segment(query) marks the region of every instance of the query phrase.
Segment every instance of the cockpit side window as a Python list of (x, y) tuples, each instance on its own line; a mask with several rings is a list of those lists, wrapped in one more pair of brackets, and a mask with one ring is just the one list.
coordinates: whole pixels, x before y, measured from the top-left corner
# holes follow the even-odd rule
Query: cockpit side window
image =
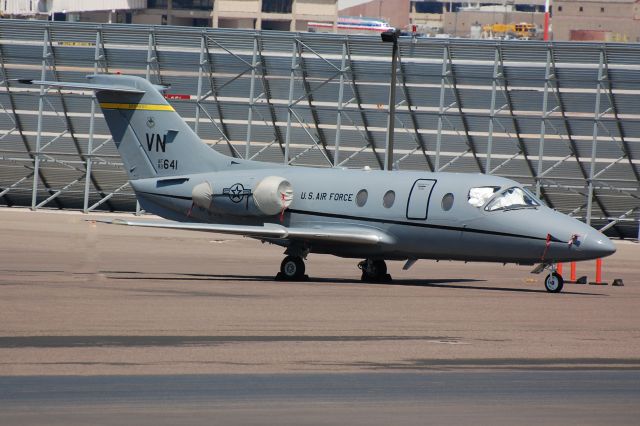
[(489, 187), (475, 187), (470, 189), (468, 195), (468, 203), (475, 207), (481, 208), (499, 189), (499, 187), (487, 186)]
[(502, 210), (516, 208), (527, 208), (540, 206), (540, 204), (529, 192), (517, 187), (513, 187), (503, 191), (497, 196), (487, 205), (486, 210), (491, 211)]

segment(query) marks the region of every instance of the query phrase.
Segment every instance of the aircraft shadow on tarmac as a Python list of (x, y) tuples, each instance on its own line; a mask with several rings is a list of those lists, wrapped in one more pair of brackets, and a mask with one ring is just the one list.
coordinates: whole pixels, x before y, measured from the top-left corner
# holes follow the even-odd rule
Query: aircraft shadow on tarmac
[[(440, 279), (395, 279), (390, 283), (365, 283), (357, 279), (337, 278), (323, 278), (310, 277), (305, 281), (279, 281), (279, 283), (286, 284), (315, 283), (350, 284), (360, 284), (364, 286), (379, 285), (443, 288), (451, 289), (474, 290), (525, 293), (548, 293), (543, 289), (499, 287), (478, 284), (470, 285), (466, 283), (485, 283), (487, 280), (462, 278)], [(160, 274), (156, 273), (150, 274), (137, 271), (101, 271), (110, 279), (173, 281), (266, 281), (273, 282), (274, 278), (270, 276), (218, 274), (174, 273)], [(584, 296), (607, 296), (606, 294), (565, 291), (561, 294)]]

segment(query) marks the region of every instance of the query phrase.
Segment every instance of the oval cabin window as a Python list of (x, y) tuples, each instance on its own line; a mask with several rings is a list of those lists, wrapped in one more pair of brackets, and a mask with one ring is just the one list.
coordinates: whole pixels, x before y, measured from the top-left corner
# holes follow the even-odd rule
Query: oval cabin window
[(452, 193), (449, 193), (445, 194), (442, 200), (441, 206), (444, 211), (448, 211), (452, 208), (454, 201), (454, 197)]
[(356, 203), (358, 207), (362, 207), (366, 204), (368, 197), (368, 193), (366, 189), (362, 189), (357, 193), (356, 198)]
[(384, 194), (383, 201), (383, 206), (386, 208), (390, 208), (393, 206), (395, 199), (395, 193), (393, 190), (389, 190)]

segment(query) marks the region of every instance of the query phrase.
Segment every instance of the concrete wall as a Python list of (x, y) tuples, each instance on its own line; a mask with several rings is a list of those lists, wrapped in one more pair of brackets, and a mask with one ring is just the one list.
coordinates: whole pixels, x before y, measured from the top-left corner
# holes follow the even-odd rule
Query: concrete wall
[(249, 29), (255, 29), (255, 19), (251, 18), (218, 18), (218, 28), (228, 28)]
[(49, 12), (62, 12), (63, 10), (68, 12), (85, 11), (110, 10), (124, 10), (143, 9), (147, 7), (147, 0), (93, 0), (89, 1), (85, 0), (49, 0), (47, 3)]
[(336, 0), (296, 0), (293, 7), (293, 11), (296, 16), (296, 20), (302, 20), (306, 19), (311, 20), (328, 21), (332, 22), (337, 15), (338, 10)]
[(139, 12), (132, 15), (132, 23), (136, 24), (153, 25), (162, 25), (162, 14), (158, 13)]
[(261, 13), (261, 2), (257, 0), (217, 0), (214, 5), (214, 9), (219, 13), (229, 16), (232, 14), (240, 14), (244, 15), (249, 14), (257, 14)]

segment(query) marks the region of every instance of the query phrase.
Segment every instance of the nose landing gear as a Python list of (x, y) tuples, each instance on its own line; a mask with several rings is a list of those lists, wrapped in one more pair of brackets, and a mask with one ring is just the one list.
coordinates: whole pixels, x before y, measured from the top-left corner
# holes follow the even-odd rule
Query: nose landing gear
[(387, 272), (387, 267), (385, 261), (381, 260), (366, 259), (358, 263), (358, 268), (362, 270), (361, 281), (366, 282), (370, 282), (387, 283), (392, 281), (391, 276)]
[(564, 281), (561, 275), (555, 271), (552, 271), (545, 279), (545, 287), (548, 292), (555, 293), (559, 293), (563, 287)]

